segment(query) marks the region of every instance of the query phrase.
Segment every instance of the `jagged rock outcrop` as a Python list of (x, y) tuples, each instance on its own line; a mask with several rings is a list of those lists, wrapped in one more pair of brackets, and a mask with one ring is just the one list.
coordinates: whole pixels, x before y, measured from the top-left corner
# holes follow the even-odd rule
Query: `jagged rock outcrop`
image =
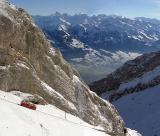
[(95, 93), (91, 92), (87, 85), (79, 78), (78, 72), (67, 63), (63, 58), (60, 52), (51, 46), (49, 42), (44, 35), (40, 29), (33, 23), (31, 18), (23, 9), (15, 7), (4, 0), (1, 0), (0, 3), (0, 65), (0, 90), (6, 91), (8, 92), (14, 90), (41, 96), (47, 102), (56, 106), (61, 109), (74, 115), (78, 116), (87, 122), (91, 124), (99, 125), (105, 128), (107, 132), (111, 133), (115, 133), (118, 135), (123, 134), (124, 127), (124, 123), (114, 106), (98, 97)]
[(151, 88), (160, 84), (160, 52), (158, 51), (159, 52), (154, 52), (142, 55), (143, 56), (138, 57), (135, 59), (127, 62), (121, 67), (114, 72), (109, 75), (105, 78), (99, 81), (95, 82), (90, 85), (91, 90), (95, 91), (98, 94), (102, 97), (110, 101), (111, 102), (115, 101), (124, 96), (129, 94), (142, 91), (148, 88)]

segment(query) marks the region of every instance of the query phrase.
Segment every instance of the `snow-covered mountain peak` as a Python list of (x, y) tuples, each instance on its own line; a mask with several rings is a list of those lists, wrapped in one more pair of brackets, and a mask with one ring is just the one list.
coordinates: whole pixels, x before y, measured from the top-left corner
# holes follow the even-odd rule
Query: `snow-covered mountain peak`
[[(49, 39), (55, 41), (56, 47), (60, 49), (65, 59), (70, 62), (73, 66), (77, 68), (86, 82), (89, 83), (105, 77), (105, 75), (111, 73), (119, 67), (123, 65), (126, 61), (131, 60), (140, 55), (146, 53), (159, 50), (160, 36), (160, 21), (151, 19), (144, 18), (140, 20), (138, 19), (131, 19), (123, 17), (118, 16), (114, 16), (100, 15), (91, 16), (80, 14), (75, 15), (59, 14), (52, 16), (33, 16), (34, 19), (37, 25), (42, 28), (46, 35)], [(79, 43), (83, 44), (85, 48), (76, 48), (79, 47), (83, 47)], [(77, 45), (73, 44), (73, 41), (76, 41)]]

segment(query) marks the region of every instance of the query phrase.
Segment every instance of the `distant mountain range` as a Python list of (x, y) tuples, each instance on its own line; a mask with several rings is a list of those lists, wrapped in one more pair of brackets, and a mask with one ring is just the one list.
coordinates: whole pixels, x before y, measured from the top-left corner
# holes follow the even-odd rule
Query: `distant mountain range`
[(90, 16), (83, 14), (70, 15), (66, 14), (62, 14), (58, 13), (48, 16), (33, 16), (34, 19), (37, 25), (42, 28), (47, 37), (53, 42), (53, 46), (60, 49), (64, 57), (68, 61), (79, 70), (81, 74), (85, 81), (89, 83), (96, 80), (103, 78), (108, 74), (115, 70), (127, 61), (135, 58), (141, 54), (159, 50), (160, 46), (160, 22), (159, 20), (140, 17), (139, 18), (131, 19), (119, 16), (108, 16), (104, 15)]

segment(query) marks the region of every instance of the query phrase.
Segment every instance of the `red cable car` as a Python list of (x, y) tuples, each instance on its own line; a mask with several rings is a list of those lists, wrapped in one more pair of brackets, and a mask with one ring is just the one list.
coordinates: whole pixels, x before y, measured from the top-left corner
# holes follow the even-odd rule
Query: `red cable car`
[(20, 105), (20, 106), (25, 107), (32, 110), (36, 110), (36, 105), (30, 102), (22, 101)]

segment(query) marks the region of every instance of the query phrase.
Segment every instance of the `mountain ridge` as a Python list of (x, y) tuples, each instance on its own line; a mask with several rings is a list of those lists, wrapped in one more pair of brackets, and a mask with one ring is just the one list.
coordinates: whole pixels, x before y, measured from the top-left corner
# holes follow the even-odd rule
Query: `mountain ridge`
[(93, 82), (90, 86), (91, 90), (96, 92), (100, 96), (105, 99), (108, 100), (115, 105), (118, 110), (121, 114), (125, 121), (127, 126), (136, 129), (144, 135), (147, 136), (151, 136), (158, 135), (160, 134), (159, 127), (160, 122), (156, 119), (159, 118), (159, 100), (160, 78), (160, 51), (156, 52), (154, 52), (142, 55), (133, 60), (131, 60), (127, 62), (121, 67), (114, 72), (107, 76), (103, 79), (96, 82)]
[(83, 78), (88, 83), (92, 82), (105, 77), (108, 74), (112, 72), (125, 63), (126, 61), (131, 60), (145, 53), (159, 50), (160, 29), (160, 21), (158, 20), (139, 17), (140, 18), (131, 19), (119, 16), (109, 16), (105, 15), (89, 16), (82, 14), (72, 15), (56, 13), (50, 16), (33, 16), (35, 22), (43, 31), (50, 40), (54, 40), (56, 44), (56, 48), (60, 49), (65, 59), (78, 69), (81, 74)]
[[(129, 86), (129, 82), (130, 82), (134, 81), (133, 85), (130, 85), (131, 89), (133, 87), (139, 86), (135, 91), (140, 91), (150, 86), (140, 85), (141, 82), (143, 85), (143, 82), (147, 84), (147, 82), (151, 82), (150, 85), (151, 87), (156, 85), (160, 83), (158, 81), (159, 73), (158, 71), (160, 63), (159, 60), (160, 51), (157, 52), (154, 52), (146, 54), (143, 55), (127, 62), (121, 67), (114, 72), (109, 75), (105, 78), (99, 81), (95, 82), (90, 85), (91, 89), (96, 91), (98, 94), (102, 94), (106, 91), (110, 92), (118, 90), (120, 92), (116, 92), (118, 93), (127, 91), (127, 83)], [(134, 93), (134, 91), (133, 89), (130, 93)], [(152, 84), (152, 80), (155, 80), (155, 84), (154, 81)], [(122, 85), (123, 84), (125, 85)], [(126, 94), (127, 96), (127, 93)]]

